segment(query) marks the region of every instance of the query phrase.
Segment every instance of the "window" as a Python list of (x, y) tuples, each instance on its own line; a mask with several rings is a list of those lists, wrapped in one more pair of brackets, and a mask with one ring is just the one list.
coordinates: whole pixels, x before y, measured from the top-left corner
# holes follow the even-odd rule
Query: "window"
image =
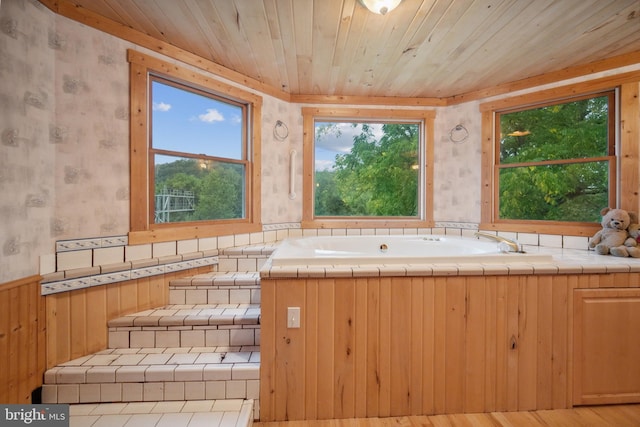
[(500, 136), (496, 147), (496, 164), (498, 179), (498, 220), (525, 220), (591, 222), (600, 222), (600, 212), (603, 207), (615, 205), (616, 172), (615, 141), (615, 93), (611, 91), (605, 93), (523, 109), (500, 111), (496, 113), (496, 135)]
[(638, 109), (638, 72), (631, 72), (613, 77), (607, 77), (513, 97), (495, 100), (480, 105), (482, 116), (482, 157), (481, 228), (503, 231), (584, 236), (591, 236), (601, 227), (599, 211), (606, 206), (638, 211), (638, 141), (633, 131)]
[(154, 193), (153, 201), (154, 215), (149, 219), (152, 224), (245, 218), (246, 175), (249, 169), (246, 144), (246, 121), (248, 105), (228, 100), (152, 75), (150, 98), (152, 117), (150, 155)]
[(304, 225), (311, 227), (341, 227), (356, 222), (361, 226), (392, 226), (405, 227), (410, 226), (427, 227), (427, 207), (431, 207), (431, 179), (426, 176), (431, 173), (432, 144), (426, 142), (432, 132), (433, 113), (428, 112), (407, 111), (308, 109), (304, 108), (303, 112), (305, 131), (305, 170), (310, 171), (305, 174)]
[(260, 186), (259, 135), (261, 99), (254, 95), (145, 55), (130, 50), (132, 127), (131, 138), (131, 238), (142, 241), (170, 240), (259, 231)]

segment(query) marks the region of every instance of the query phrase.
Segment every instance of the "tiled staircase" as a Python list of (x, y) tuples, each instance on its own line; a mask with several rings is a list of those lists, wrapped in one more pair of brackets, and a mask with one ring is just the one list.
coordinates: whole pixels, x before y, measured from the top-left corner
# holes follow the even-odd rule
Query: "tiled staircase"
[(260, 278), (257, 271), (268, 257), (274, 247), (232, 248), (220, 256), (217, 270), (250, 267), (253, 271), (243, 272), (233, 271), (215, 272), (174, 280), (170, 284), (169, 299), (170, 305), (113, 319), (108, 324), (109, 348), (94, 354), (82, 357), (52, 368), (46, 372), (42, 395), (44, 403), (155, 402), (170, 401), (247, 401), (238, 407), (246, 413), (249, 407), (253, 416), (239, 416), (239, 419), (257, 419), (259, 414), (260, 321)]

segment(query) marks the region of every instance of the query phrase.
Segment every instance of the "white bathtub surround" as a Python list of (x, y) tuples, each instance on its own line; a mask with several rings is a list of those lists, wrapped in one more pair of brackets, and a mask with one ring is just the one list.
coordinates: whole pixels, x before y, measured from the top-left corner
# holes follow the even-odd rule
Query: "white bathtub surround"
[(368, 265), (372, 264), (385, 266), (401, 264), (470, 263), (496, 263), (547, 262), (551, 260), (551, 255), (539, 252), (517, 253), (502, 253), (499, 242), (469, 237), (444, 235), (385, 235), (383, 236), (342, 236), (295, 238), (285, 240), (278, 248), (271, 260), (272, 266), (315, 265)]

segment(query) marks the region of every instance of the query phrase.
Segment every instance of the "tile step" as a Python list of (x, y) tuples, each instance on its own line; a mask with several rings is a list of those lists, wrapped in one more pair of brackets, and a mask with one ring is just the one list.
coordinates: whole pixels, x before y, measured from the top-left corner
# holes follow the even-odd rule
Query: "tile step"
[(209, 348), (198, 348), (130, 349), (110, 349), (70, 361), (45, 371), (42, 399), (44, 403), (73, 403), (200, 400), (205, 399), (259, 399), (260, 347), (219, 347)]
[(252, 427), (253, 419), (257, 419), (253, 400), (235, 400), (211, 400), (164, 402), (101, 403), (97, 404), (78, 404), (70, 406), (71, 425), (83, 426), (96, 425), (107, 425), (112, 426), (125, 425), (187, 427), (197, 425), (205, 425), (223, 427)]
[(210, 272), (202, 274), (172, 280), (169, 286), (169, 303), (174, 304), (236, 304), (241, 303), (260, 304), (260, 277), (258, 272)]
[(260, 306), (255, 304), (212, 304), (210, 305), (172, 305), (133, 314), (114, 319), (108, 322), (108, 336), (109, 348), (168, 347), (199, 347), (260, 345)]

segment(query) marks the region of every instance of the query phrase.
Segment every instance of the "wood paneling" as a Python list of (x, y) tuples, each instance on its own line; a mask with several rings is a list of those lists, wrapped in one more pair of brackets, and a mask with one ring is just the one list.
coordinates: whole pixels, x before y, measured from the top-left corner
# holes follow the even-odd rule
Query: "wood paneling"
[(32, 402), (31, 393), (42, 384), (45, 363), (44, 354), (44, 332), (43, 299), (40, 294), (40, 276), (34, 276), (0, 285), (0, 402), (4, 403), (27, 404)]
[(574, 292), (574, 325), (575, 329), (574, 342), (574, 403), (578, 405), (585, 404), (598, 404), (636, 402), (640, 401), (640, 343), (637, 326), (640, 325), (640, 289), (589, 289)]
[[(262, 299), (261, 421), (350, 418), (567, 408), (572, 406), (572, 331), (573, 289), (618, 286), (639, 286), (632, 274), (621, 274), (454, 277), (385, 277), (330, 279), (262, 279)], [(287, 329), (286, 307), (302, 307), (301, 329)]]
[(280, 422), (255, 422), (254, 427), (401, 427), (448, 427), (457, 426), (498, 427), (534, 427), (567, 426), (629, 427), (637, 427), (640, 416), (640, 405), (617, 405), (613, 406), (585, 407), (572, 409), (551, 411), (547, 410), (531, 412), (496, 412), (488, 414), (461, 414), (422, 416), (413, 416), (385, 418), (369, 418), (302, 422), (298, 421)]
[(561, 2), (475, 1), (452, 2), (448, 0), (405, 1), (395, 10), (383, 16), (369, 12), (355, 0), (218, 0), (155, 2), (137, 0), (39, 0), (57, 13), (157, 52), (165, 54), (243, 85), (286, 100), (288, 94), (302, 96), (298, 102), (326, 103), (343, 96), (380, 104), (382, 99), (395, 105), (438, 98), (437, 102), (465, 102), (636, 63), (640, 46), (637, 1), (566, 0)]

